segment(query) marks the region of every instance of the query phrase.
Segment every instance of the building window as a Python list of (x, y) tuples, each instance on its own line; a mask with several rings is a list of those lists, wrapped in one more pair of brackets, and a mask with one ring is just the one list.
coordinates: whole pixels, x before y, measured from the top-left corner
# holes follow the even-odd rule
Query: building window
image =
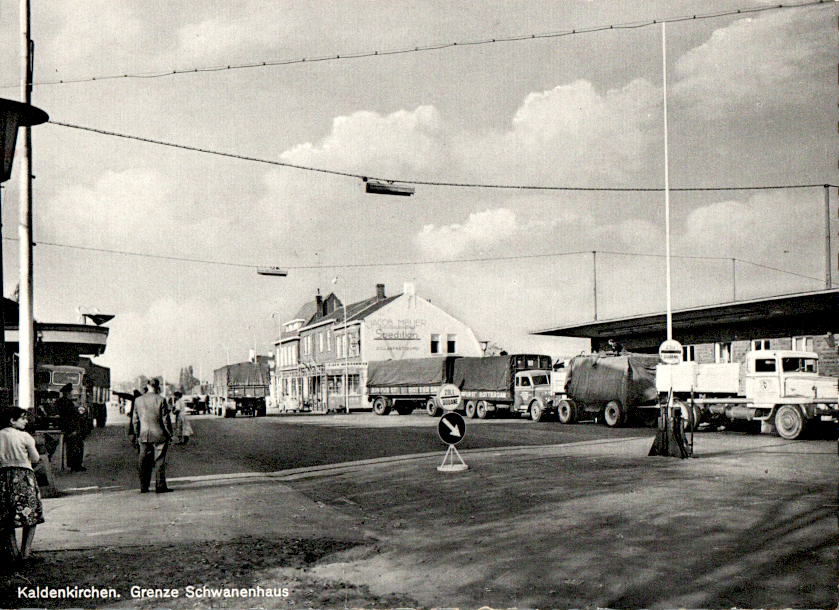
[(770, 340), (766, 339), (761, 339), (757, 340), (751, 340), (751, 348), (753, 351), (766, 350), (770, 350)]
[(452, 354), (456, 352), (456, 335), (452, 334), (447, 335), (446, 353)]
[(732, 354), (732, 346), (731, 342), (719, 342), (715, 344), (715, 363), (730, 363)]
[(799, 351), (814, 351), (813, 337), (809, 336), (801, 336), (797, 337), (792, 337), (792, 350)]
[(332, 351), (332, 332), (328, 330), (327, 330), (326, 334), (327, 344), (327, 351)]
[(436, 354), (440, 353), (440, 334), (431, 334), (430, 345), (430, 354)]
[(324, 332), (320, 332), (319, 334), (318, 332), (318, 347), (320, 353), (324, 352)]
[(349, 337), (349, 354), (351, 357), (355, 357), (359, 355), (360, 351), (359, 339), (357, 335), (354, 334)]
[(684, 345), (682, 349), (683, 355), (683, 361), (688, 362), (696, 362), (695, 351), (695, 345)]

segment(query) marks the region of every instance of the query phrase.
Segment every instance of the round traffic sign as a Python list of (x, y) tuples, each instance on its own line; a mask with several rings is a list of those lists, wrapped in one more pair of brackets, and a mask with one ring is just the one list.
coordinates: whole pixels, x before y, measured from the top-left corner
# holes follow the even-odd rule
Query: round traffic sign
[(463, 418), (459, 413), (453, 412), (443, 414), (438, 423), (438, 434), (443, 442), (450, 445), (456, 445), (462, 440), (465, 435), (465, 422)]
[(663, 341), (659, 348), (659, 356), (663, 364), (678, 364), (682, 362), (683, 352), (681, 343), (672, 339)]
[(461, 393), (459, 388), (453, 384), (448, 383), (441, 385), (436, 396), (439, 406), (446, 411), (455, 411), (460, 406), (461, 398)]

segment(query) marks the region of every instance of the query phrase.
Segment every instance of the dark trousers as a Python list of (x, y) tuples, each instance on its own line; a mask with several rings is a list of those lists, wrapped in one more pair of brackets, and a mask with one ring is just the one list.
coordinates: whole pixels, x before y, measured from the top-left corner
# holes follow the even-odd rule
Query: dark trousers
[(155, 473), (155, 489), (159, 490), (167, 488), (166, 475), (166, 459), (169, 443), (167, 442), (154, 443), (150, 442), (139, 442), (139, 474), (141, 490), (148, 490), (150, 485), (153, 472)]
[(65, 436), (64, 440), (66, 449), (67, 465), (70, 470), (78, 470), (83, 467), (84, 447), (84, 437), (80, 434), (72, 433)]

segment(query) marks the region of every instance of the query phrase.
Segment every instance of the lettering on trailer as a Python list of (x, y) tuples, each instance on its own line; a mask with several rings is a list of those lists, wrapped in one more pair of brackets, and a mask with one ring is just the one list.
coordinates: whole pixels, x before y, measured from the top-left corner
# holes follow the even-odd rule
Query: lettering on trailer
[(440, 419), (438, 425), (438, 434), (443, 442), (450, 445), (455, 445), (463, 440), (465, 436), (465, 421), (460, 414), (454, 412), (450, 412), (443, 415)]
[(461, 400), (461, 393), (459, 388), (452, 384), (443, 384), (437, 392), (437, 401), (441, 409), (448, 411), (454, 411), (460, 406)]

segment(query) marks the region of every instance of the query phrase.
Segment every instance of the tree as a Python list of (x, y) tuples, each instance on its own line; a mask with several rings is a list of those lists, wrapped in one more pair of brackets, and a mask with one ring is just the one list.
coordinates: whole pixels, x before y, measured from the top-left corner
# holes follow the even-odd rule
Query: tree
[(505, 352), (504, 348), (494, 341), (490, 341), (487, 345), (487, 347), (484, 352), (484, 356), (493, 356), (502, 355), (502, 352)]
[(200, 380), (195, 377), (193, 370), (193, 366), (189, 364), (189, 366), (181, 368), (179, 374), (178, 389), (185, 394), (191, 392), (192, 388), (200, 384)]

